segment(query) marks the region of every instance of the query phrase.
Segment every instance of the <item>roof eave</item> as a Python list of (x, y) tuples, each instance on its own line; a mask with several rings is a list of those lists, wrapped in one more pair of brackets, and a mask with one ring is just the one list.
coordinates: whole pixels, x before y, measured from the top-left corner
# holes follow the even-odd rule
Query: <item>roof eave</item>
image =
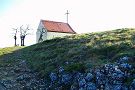
[(74, 34), (76, 34), (76, 32), (63, 32), (53, 31), (49, 31), (48, 29), (48, 32), (52, 32), (63, 33)]

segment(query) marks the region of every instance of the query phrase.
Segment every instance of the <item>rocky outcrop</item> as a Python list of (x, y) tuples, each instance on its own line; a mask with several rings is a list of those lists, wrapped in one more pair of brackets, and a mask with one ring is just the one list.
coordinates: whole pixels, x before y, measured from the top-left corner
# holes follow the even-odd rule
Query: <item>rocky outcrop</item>
[(106, 64), (103, 66), (99, 68), (95, 69), (90, 69), (89, 71), (85, 72), (77, 72), (79, 71), (69, 72), (65, 71), (65, 70), (62, 66), (58, 68), (58, 71), (56, 72), (51, 72), (49, 76), (48, 75), (49, 79), (47, 78), (41, 78), (38, 72), (36, 72), (28, 68), (25, 60), (22, 60), (18, 62), (14, 65), (10, 65), (10, 64), (5, 67), (0, 67), (1, 72), (0, 75), (0, 89), (3, 90), (98, 90), (135, 90), (135, 66), (132, 65), (128, 63), (129, 57), (123, 57), (113, 64)]
[[(96, 89), (103, 90), (135, 90), (135, 67), (131, 65), (128, 63), (129, 57), (124, 57), (122, 58), (121, 58), (116, 62), (113, 64), (105, 64), (104, 66), (94, 70), (89, 70), (91, 71), (83, 73), (77, 72), (69, 73), (65, 72), (63, 68), (61, 67), (62, 68), (62, 72), (60, 73), (54, 73), (54, 72), (50, 74), (51, 82), (49, 89), (59, 89), (61, 90), (61, 88), (65, 89), (65, 86), (67, 90), (98, 90)], [(61, 71), (60, 69), (59, 71)], [(60, 82), (62, 83), (59, 83)]]

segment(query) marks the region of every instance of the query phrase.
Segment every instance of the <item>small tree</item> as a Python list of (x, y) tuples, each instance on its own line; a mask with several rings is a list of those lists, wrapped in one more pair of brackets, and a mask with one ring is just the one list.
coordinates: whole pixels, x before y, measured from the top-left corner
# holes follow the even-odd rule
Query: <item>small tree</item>
[(15, 33), (14, 34), (15, 46), (17, 46), (16, 42), (17, 38), (18, 27), (17, 29), (13, 28), (13, 29)]
[(20, 36), (21, 42), (21, 46), (24, 46), (24, 41), (26, 36), (30, 34), (29, 31), (32, 29), (30, 29), (28, 24), (25, 29), (24, 27), (23, 29), (23, 24), (20, 28)]

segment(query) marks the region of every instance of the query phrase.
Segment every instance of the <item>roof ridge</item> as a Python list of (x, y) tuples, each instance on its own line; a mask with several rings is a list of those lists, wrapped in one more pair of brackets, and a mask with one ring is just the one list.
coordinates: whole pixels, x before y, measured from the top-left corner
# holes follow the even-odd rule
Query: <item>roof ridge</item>
[(68, 23), (55, 21), (47, 20), (42, 20), (40, 21), (52, 22), (57, 23), (61, 23), (68, 24)]

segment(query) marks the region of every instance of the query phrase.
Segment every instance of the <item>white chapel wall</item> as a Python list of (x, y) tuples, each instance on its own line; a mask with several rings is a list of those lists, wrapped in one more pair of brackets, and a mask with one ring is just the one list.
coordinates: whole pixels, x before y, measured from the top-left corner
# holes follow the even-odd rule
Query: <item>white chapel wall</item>
[(65, 33), (53, 32), (47, 32), (47, 39), (52, 39), (56, 37), (61, 37), (69, 35), (67, 36), (72, 35), (74, 34), (69, 33)]

